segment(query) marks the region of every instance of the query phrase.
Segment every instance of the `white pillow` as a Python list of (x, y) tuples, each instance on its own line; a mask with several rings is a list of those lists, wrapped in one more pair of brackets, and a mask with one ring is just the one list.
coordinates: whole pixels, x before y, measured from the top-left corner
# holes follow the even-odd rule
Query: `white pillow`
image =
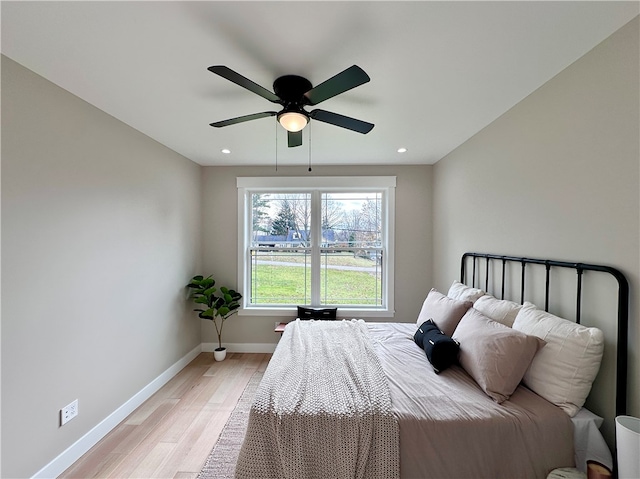
[(473, 307), (489, 318), (507, 326), (512, 327), (514, 321), (522, 306), (520, 304), (507, 300), (500, 300), (487, 293), (476, 300)]
[(513, 323), (513, 328), (530, 335), (534, 335), (546, 341), (545, 347), (538, 351), (523, 378), (524, 384), (539, 395), (560, 407), (571, 417), (577, 413), (584, 403), (591, 389), (592, 383), (599, 370), (604, 348), (604, 336), (601, 330), (580, 325), (558, 317), (544, 311), (536, 309), (535, 305), (525, 302)]
[(479, 298), (485, 294), (483, 290), (475, 288), (470, 287), (456, 280), (454, 280), (447, 294), (449, 298), (465, 301), (470, 301), (473, 303)]

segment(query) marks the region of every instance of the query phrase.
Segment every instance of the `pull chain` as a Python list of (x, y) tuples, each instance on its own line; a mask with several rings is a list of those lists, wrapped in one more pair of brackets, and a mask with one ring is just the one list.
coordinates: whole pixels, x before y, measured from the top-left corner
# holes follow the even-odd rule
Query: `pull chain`
[(311, 124), (309, 124), (309, 141), (308, 139), (309, 147), (309, 159), (308, 157), (309, 162), (308, 171), (310, 172), (312, 171), (311, 164)]
[(276, 119), (275, 126), (275, 167), (276, 173), (278, 170), (278, 123)]

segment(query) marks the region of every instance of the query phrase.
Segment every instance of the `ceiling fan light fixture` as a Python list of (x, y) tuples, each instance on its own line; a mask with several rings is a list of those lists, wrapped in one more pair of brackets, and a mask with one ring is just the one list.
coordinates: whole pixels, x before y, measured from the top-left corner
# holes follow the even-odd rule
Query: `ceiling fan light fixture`
[(301, 112), (295, 111), (286, 111), (279, 114), (277, 118), (279, 123), (289, 132), (297, 132), (302, 130), (307, 124), (309, 120), (308, 116)]

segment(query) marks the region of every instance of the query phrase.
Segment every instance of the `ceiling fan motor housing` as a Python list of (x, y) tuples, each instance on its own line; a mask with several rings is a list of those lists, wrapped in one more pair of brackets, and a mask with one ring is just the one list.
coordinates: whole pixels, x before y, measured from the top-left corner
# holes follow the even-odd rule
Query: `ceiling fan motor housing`
[(283, 101), (285, 107), (295, 105), (301, 108), (304, 102), (304, 94), (312, 89), (312, 83), (305, 78), (295, 75), (286, 75), (278, 78), (274, 81), (273, 86), (275, 94)]

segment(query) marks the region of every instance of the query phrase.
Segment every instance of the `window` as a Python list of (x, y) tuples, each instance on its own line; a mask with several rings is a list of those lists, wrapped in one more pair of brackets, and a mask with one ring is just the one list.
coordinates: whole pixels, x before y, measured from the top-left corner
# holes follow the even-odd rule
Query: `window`
[(238, 178), (239, 228), (239, 280), (243, 295), (243, 314), (270, 314), (291, 312), (297, 305), (336, 306), (346, 314), (373, 316), (393, 316), (393, 260), (395, 177), (292, 177), (270, 178)]

